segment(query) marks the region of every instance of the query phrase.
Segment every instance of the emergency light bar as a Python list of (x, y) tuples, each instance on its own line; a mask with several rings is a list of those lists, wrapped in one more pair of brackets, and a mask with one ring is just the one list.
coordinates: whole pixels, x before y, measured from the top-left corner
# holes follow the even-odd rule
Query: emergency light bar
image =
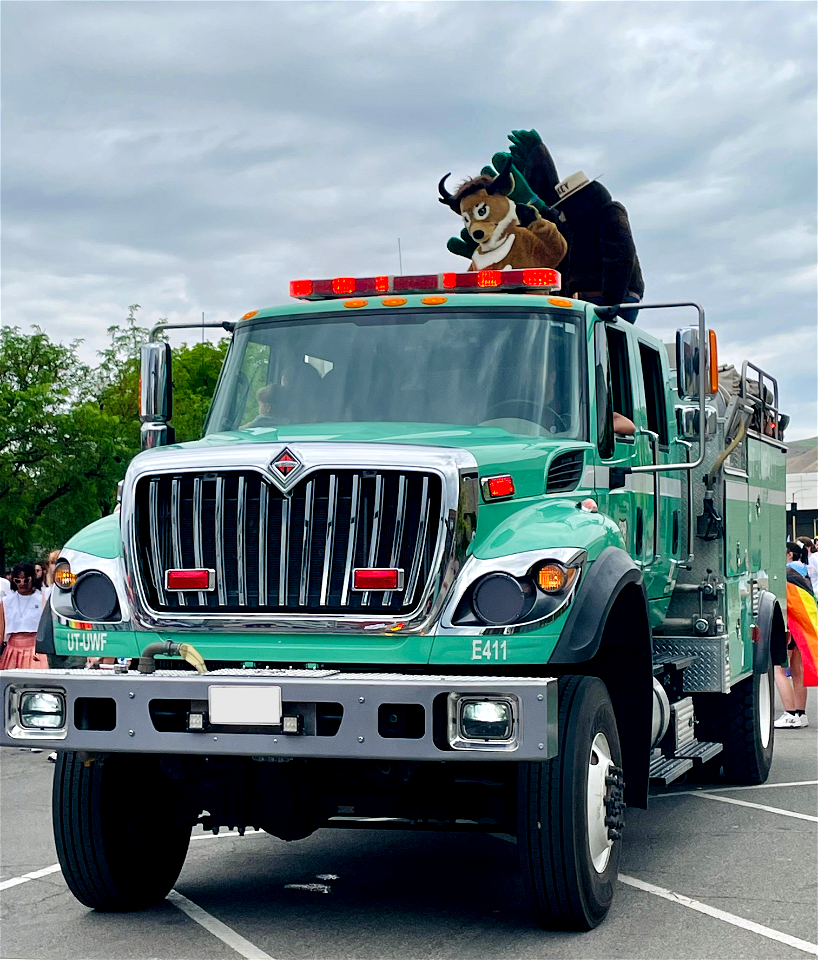
[(537, 290), (546, 293), (557, 291), (561, 285), (561, 276), (556, 270), (543, 268), (515, 270), (486, 270), (458, 273), (449, 273), (408, 276), (383, 276), (356, 278), (348, 277), (314, 280), (294, 280), (290, 282), (290, 295), (295, 298), (309, 300), (318, 300), (348, 297), (352, 295), (405, 294), (427, 294), (439, 292), (489, 292), (499, 290), (504, 292)]

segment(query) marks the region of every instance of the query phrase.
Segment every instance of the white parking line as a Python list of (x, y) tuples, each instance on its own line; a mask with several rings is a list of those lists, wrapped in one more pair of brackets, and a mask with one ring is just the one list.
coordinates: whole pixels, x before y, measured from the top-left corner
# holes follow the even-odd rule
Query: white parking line
[(694, 795), (704, 799), (746, 807), (753, 808), (772, 813), (789, 817), (818, 823), (818, 816), (808, 815), (788, 810), (750, 802), (728, 797), (716, 796), (705, 792)]
[(173, 889), (167, 896), (167, 900), (192, 919), (201, 925), (216, 937), (247, 960), (274, 960), (268, 954), (247, 940), (231, 928), (210, 914), (201, 907)]
[(56, 864), (16, 877), (0, 882), (0, 891), (16, 886), (29, 881), (43, 877), (56, 872), (60, 870), (60, 864)]
[(691, 790), (680, 791), (651, 795), (650, 799), (654, 800), (670, 798), (678, 796), (707, 794), (726, 792), (764, 789), (782, 787), (795, 787), (813, 785), (818, 784), (818, 780), (806, 780), (808, 781), (766, 783), (754, 785), (719, 787), (721, 788), (702, 788)]
[(635, 878), (620, 874), (618, 879), (625, 884), (733, 925), (818, 957), (818, 944), (792, 936), (705, 904), (693, 899)]

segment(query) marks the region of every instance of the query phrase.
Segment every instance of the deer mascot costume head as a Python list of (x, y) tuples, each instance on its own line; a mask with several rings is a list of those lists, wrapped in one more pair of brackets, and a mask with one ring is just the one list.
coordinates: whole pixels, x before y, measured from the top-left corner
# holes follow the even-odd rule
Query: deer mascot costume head
[[(496, 178), (484, 175), (468, 180), (453, 194), (448, 193), (444, 185), (449, 173), (439, 183), (440, 201), (462, 216), (469, 234), (478, 245), (472, 256), (469, 271), (556, 267), (564, 257), (568, 245), (554, 224), (543, 219), (535, 208), (523, 204), (517, 205), (507, 196), (515, 189), (509, 162)], [(525, 227), (520, 224), (520, 213), (528, 222)]]

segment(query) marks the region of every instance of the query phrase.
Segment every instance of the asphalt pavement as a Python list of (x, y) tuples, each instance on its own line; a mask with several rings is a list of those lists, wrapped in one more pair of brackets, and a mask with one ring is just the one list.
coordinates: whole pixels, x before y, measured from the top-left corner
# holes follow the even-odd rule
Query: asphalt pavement
[(818, 955), (818, 696), (811, 690), (807, 729), (776, 731), (774, 764), (766, 786), (745, 788), (679, 783), (651, 799), (649, 810), (628, 810), (620, 881), (609, 917), (595, 930), (585, 934), (546, 933), (533, 926), (524, 913), (513, 839), (489, 835), (371, 830), (321, 830), (308, 839), (288, 844), (266, 834), (195, 834), (183, 872), (169, 901), (136, 914), (102, 914), (83, 907), (68, 891), (57, 864), (50, 819), (50, 796), (53, 768), (45, 754), (4, 747), (0, 756), (0, 958), (123, 960), (127, 958), (289, 960), (300, 958), (634, 958), (654, 960), (777, 960)]

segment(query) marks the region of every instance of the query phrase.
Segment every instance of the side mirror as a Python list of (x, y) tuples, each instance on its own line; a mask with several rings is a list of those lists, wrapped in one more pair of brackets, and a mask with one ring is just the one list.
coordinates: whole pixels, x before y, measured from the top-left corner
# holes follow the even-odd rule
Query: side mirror
[(681, 400), (698, 400), (700, 383), (700, 363), (706, 363), (706, 346), (700, 342), (699, 331), (694, 327), (678, 329), (676, 335), (676, 348), (678, 391)]
[(165, 423), (171, 418), (172, 412), (171, 349), (168, 343), (152, 342), (141, 345), (140, 399), (140, 420), (144, 423)]

